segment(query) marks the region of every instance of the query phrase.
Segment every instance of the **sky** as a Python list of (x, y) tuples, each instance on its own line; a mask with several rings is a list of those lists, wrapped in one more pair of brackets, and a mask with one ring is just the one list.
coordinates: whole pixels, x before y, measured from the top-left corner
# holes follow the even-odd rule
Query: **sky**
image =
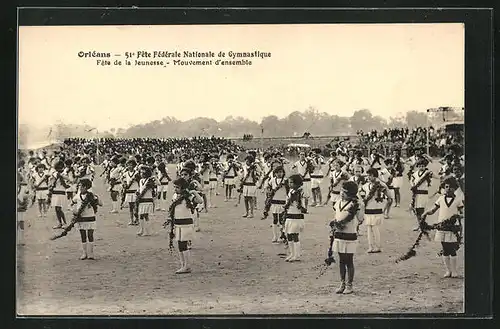
[[(201, 116), (222, 120), (229, 115), (245, 117), (259, 122), (264, 116), (275, 115), (281, 118), (294, 111), (302, 111), (312, 106), (321, 112), (350, 117), (355, 110), (365, 108), (385, 118), (401, 115), (412, 110), (423, 111), (428, 108), (442, 106), (464, 107), (464, 28), (463, 24), (328, 24), (306, 25), (97, 26), (19, 27), (18, 82), (18, 122), (36, 128), (59, 122), (71, 124), (88, 124), (102, 131), (158, 120), (170, 116), (185, 120)], [(78, 56), (79, 52), (111, 52), (111, 61), (119, 59), (124, 62), (125, 52), (154, 51), (176, 51), (248, 52), (259, 51), (272, 54), (268, 59), (252, 59), (251, 66), (174, 66), (170, 58), (167, 66), (101, 66), (96, 64), (97, 58), (83, 58)]]

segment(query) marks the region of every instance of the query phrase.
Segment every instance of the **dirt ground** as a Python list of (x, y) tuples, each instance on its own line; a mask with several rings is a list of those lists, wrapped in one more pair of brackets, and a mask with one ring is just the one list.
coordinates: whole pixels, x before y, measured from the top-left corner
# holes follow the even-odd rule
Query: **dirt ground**
[[(306, 228), (301, 236), (302, 262), (286, 263), (278, 254), (284, 251), (284, 246), (271, 244), (271, 219), (260, 220), (264, 197), (260, 193), (258, 216), (252, 219), (241, 218), (245, 206), (234, 207), (236, 201), (223, 202), (223, 189), (216, 199), (217, 208), (201, 214), (201, 232), (197, 233), (192, 247), (193, 273), (179, 276), (173, 273), (180, 267), (177, 254), (168, 250), (168, 231), (162, 228), (167, 213), (158, 211), (152, 215), (156, 235), (149, 237), (136, 237), (137, 227), (127, 226), (128, 215), (125, 209), (119, 214), (110, 214), (110, 199), (101, 179), (96, 179), (93, 191), (103, 198), (105, 205), (99, 212), (95, 246), (96, 260), (80, 260), (80, 239), (77, 230), (72, 230), (67, 236), (50, 242), (56, 220), (53, 208), (49, 210), (49, 217), (38, 219), (36, 205), (26, 212), (26, 245), (18, 248), (18, 281), (17, 310), (19, 315), (132, 315), (293, 314), (390, 313), (437, 313), (464, 312), (464, 278), (443, 279), (443, 264), (436, 254), (441, 247), (435, 242), (423, 241), (414, 258), (398, 264), (393, 261), (410, 247), (417, 235), (412, 229), (416, 220), (406, 210), (410, 200), (407, 181), (402, 192), (402, 208), (393, 208), (391, 218), (385, 220), (381, 228), (382, 254), (367, 254), (366, 229), (362, 227), (355, 262), (354, 295), (338, 295), (334, 293), (339, 281), (338, 267), (333, 264), (323, 276), (318, 276), (328, 248), (328, 224), (332, 213), (330, 207), (310, 208), (310, 214), (306, 215)], [(459, 251), (459, 273), (463, 274), (463, 246)], [(324, 195), (327, 191), (325, 179), (322, 190)], [(436, 219), (435, 215), (429, 217), (430, 224)], [(438, 185), (436, 180), (431, 191)]]

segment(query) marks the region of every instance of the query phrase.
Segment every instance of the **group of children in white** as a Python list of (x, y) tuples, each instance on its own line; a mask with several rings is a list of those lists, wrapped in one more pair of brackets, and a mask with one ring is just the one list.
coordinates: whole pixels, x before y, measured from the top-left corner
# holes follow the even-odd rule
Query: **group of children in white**
[[(156, 211), (167, 211), (165, 227), (170, 228), (170, 247), (176, 240), (181, 265), (176, 274), (191, 273), (191, 247), (195, 231), (199, 231), (200, 214), (216, 207), (214, 198), (220, 187), (224, 187), (224, 203), (236, 198), (239, 205), (243, 196), (245, 212), (242, 217), (253, 218), (258, 207), (257, 194), (259, 190), (266, 193), (262, 219), (272, 214), (272, 244), (283, 243), (287, 253), (286, 262), (296, 262), (301, 260), (301, 244), (300, 235), (304, 229), (309, 208), (331, 204), (333, 211), (330, 224), (330, 255), (337, 252), (341, 283), (336, 293), (349, 294), (353, 292), (354, 268), (354, 255), (357, 251), (360, 224), (366, 226), (369, 254), (382, 252), (380, 232), (384, 219), (390, 218), (391, 206), (400, 207), (400, 190), (403, 185), (403, 174), (407, 165), (412, 197), (410, 209), (418, 219), (416, 230), (430, 229), (430, 225), (422, 225), (428, 216), (438, 211), (437, 226), (435, 241), (441, 242), (441, 253), (446, 270), (445, 277), (457, 277), (457, 254), (461, 241), (461, 226), (464, 204), (463, 182), (464, 178), (464, 159), (452, 151), (441, 160), (439, 196), (431, 209), (426, 209), (430, 199), (429, 190), (433, 174), (428, 168), (431, 159), (422, 152), (422, 148), (416, 148), (413, 156), (405, 161), (397, 150), (391, 158), (385, 158), (373, 151), (368, 160), (357, 150), (344, 150), (340, 146), (326, 162), (319, 149), (300, 153), (298, 162), (292, 163), (277, 152), (265, 152), (260, 160), (255, 151), (248, 151), (243, 163), (238, 161), (233, 154), (227, 154), (222, 162), (219, 154), (203, 153), (194, 160), (182, 155), (178, 164), (175, 180), (170, 176), (162, 156), (158, 154), (154, 157), (137, 155), (128, 157), (115, 155), (102, 163), (112, 206), (111, 213), (118, 213), (124, 207), (128, 207), (130, 220), (129, 225), (139, 225), (137, 236), (146, 237), (152, 235), (150, 214)], [(92, 185), (95, 180), (94, 166), (89, 156), (66, 158), (62, 152), (49, 160), (45, 155), (26, 161), (20, 160), (18, 174), (18, 243), (23, 246), (24, 216), (30, 200), (38, 205), (39, 217), (46, 217), (49, 206), (54, 208), (57, 224), (53, 229), (63, 229), (53, 239), (65, 236), (74, 225), (80, 232), (82, 247), (81, 259), (94, 259), (93, 245), (98, 207), (103, 205), (102, 199), (92, 192)], [(322, 198), (321, 183), (326, 176), (330, 180), (329, 189), (325, 203)], [(173, 181), (174, 192), (171, 200), (167, 200), (167, 186)], [(68, 225), (64, 211), (65, 206), (72, 210), (72, 218)]]

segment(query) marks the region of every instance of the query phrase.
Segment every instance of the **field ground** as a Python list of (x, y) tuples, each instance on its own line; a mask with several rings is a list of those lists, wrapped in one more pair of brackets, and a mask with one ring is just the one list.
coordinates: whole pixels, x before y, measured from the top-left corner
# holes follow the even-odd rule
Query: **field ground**
[[(54, 234), (55, 217), (53, 208), (46, 219), (39, 219), (34, 205), (26, 214), (26, 245), (18, 248), (18, 284), (17, 311), (19, 315), (124, 315), (293, 314), (388, 313), (435, 313), (464, 312), (464, 278), (443, 279), (443, 266), (436, 254), (440, 247), (436, 242), (423, 241), (414, 258), (395, 265), (393, 261), (410, 247), (417, 235), (412, 229), (416, 221), (406, 210), (410, 200), (407, 183), (402, 191), (402, 207), (393, 209), (392, 218), (385, 220), (381, 229), (383, 253), (368, 255), (365, 228), (360, 229), (362, 234), (355, 259), (356, 272), (354, 283), (355, 294), (349, 295), (336, 295), (334, 291), (338, 285), (338, 267), (333, 264), (323, 276), (319, 277), (318, 265), (322, 264), (328, 248), (328, 224), (331, 214), (330, 207), (312, 208), (306, 218), (306, 230), (301, 234), (302, 262), (287, 263), (277, 255), (284, 250), (283, 245), (271, 245), (271, 219), (260, 220), (264, 196), (259, 194), (259, 215), (252, 219), (242, 218), (243, 206), (234, 207), (235, 201), (224, 203), (222, 194), (216, 200), (217, 207), (201, 217), (201, 232), (196, 233), (192, 251), (193, 273), (182, 276), (174, 274), (179, 265), (177, 252), (170, 253), (168, 247), (168, 231), (162, 228), (167, 213), (158, 211), (152, 215), (156, 236), (136, 237), (137, 227), (127, 226), (128, 215), (125, 209), (119, 214), (110, 214), (110, 198), (100, 178), (95, 182), (94, 191), (104, 199), (104, 207), (100, 210), (95, 246), (96, 260), (80, 260), (80, 240), (77, 230), (72, 230), (66, 237), (50, 242), (48, 238)], [(463, 273), (463, 247), (459, 252), (459, 274)], [(322, 191), (326, 195), (326, 180)], [(429, 218), (429, 223), (435, 219), (435, 215)]]

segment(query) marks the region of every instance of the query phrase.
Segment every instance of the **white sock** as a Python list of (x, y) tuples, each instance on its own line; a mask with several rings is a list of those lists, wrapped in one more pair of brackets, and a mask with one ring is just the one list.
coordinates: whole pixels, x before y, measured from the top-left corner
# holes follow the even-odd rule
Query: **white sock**
[(186, 269), (190, 269), (191, 262), (190, 261), (191, 255), (191, 251), (189, 250), (187, 250), (182, 253), (184, 253), (185, 263), (185, 267)]
[(367, 227), (367, 232), (368, 242), (369, 250), (373, 250), (373, 229), (372, 231), (373, 226), (369, 225)]
[(82, 242), (81, 246), (82, 250), (82, 256), (83, 256), (87, 257), (88, 253), (87, 255), (87, 244), (86, 242)]
[(288, 241), (289, 256), (285, 260), (294, 258), (295, 254), (294, 247), (294, 242), (292, 241)]
[(278, 235), (277, 225), (275, 224), (273, 224), (272, 228), (273, 236), (273, 240), (272, 238), (273, 242), (275, 240), (277, 240), (277, 233)]
[(144, 232), (144, 219), (139, 219), (139, 224), (140, 228), (138, 232), (139, 233), (143, 234)]
[(442, 259), (445, 266), (446, 270), (447, 273), (451, 273), (452, 272), (451, 267), (450, 256), (444, 256), (443, 254)]
[(184, 252), (179, 252), (180, 261), (181, 265), (181, 269), (184, 269), (185, 267), (185, 261)]
[(295, 259), (299, 259), (301, 255), (301, 248), (300, 241), (294, 243), (294, 255), (295, 253), (294, 257)]
[(457, 256), (449, 256), (450, 270), (451, 274), (454, 276), (458, 275), (457, 274)]
[(379, 225), (374, 225), (372, 228), (373, 233), (374, 237), (374, 244), (377, 249), (380, 249), (381, 245), (380, 240), (381, 239), (380, 234)]
[(88, 242), (87, 245), (87, 253), (88, 257), (89, 257), (93, 258), (94, 256), (93, 249), (94, 243), (92, 242)]

